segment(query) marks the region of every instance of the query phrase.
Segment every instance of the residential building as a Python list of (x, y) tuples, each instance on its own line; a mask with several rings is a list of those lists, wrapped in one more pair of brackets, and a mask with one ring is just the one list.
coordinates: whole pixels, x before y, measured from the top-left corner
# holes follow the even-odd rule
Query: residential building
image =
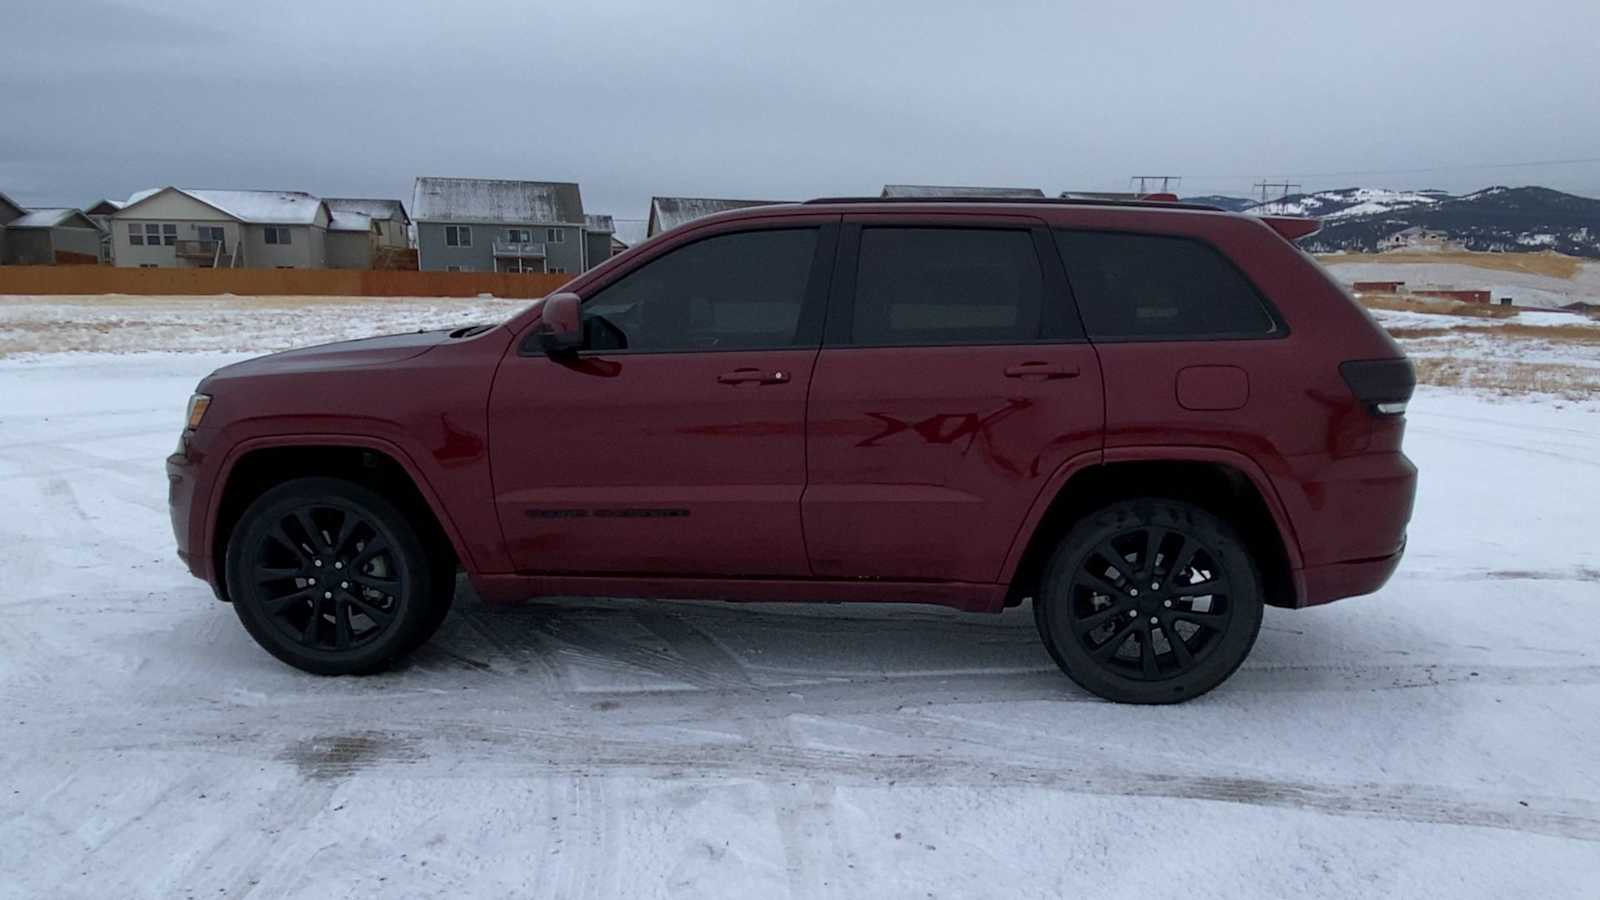
[(332, 214), (348, 213), (366, 216), (377, 224), (378, 242), (379, 247), (407, 248), (411, 246), (410, 235), (411, 218), (400, 200), (369, 198), (323, 198)]
[(784, 201), (706, 198), (664, 197), (652, 197), (646, 232), (647, 239), (697, 219), (725, 211), (763, 205), (773, 205)]
[(330, 217), (326, 232), (327, 267), (339, 269), (371, 269), (383, 237), (380, 222), (363, 213), (330, 209)]
[(615, 228), (613, 216), (601, 214), (585, 214), (585, 242), (586, 262), (585, 269), (594, 267), (619, 252), (614, 249), (615, 242)]
[(53, 265), (59, 263), (93, 263), (99, 261), (101, 232), (98, 226), (78, 209), (64, 208), (26, 209), (0, 193), (0, 265)]
[(168, 187), (135, 193), (124, 207), (112, 214), (114, 261), (118, 267), (184, 267), (327, 268), (327, 234), (332, 215), (324, 201), (298, 191), (202, 190)]
[(987, 199), (1008, 198), (1033, 198), (1042, 199), (1046, 196), (1041, 189), (1032, 188), (930, 185), (893, 184), (884, 186), (880, 196), (885, 198), (952, 197)]
[(579, 187), (576, 183), (467, 178), (420, 177), (416, 180), (412, 208), (415, 225), (419, 269), (433, 271), (582, 272), (586, 267), (586, 223)]
[(1413, 226), (1383, 237), (1380, 242), (1380, 250), (1434, 250), (1457, 249), (1459, 245), (1451, 240), (1446, 232), (1418, 226)]
[(84, 210), (84, 214), (94, 222), (101, 229), (100, 262), (104, 264), (112, 264), (114, 245), (112, 234), (111, 218), (113, 214), (127, 204), (123, 201), (103, 199)]

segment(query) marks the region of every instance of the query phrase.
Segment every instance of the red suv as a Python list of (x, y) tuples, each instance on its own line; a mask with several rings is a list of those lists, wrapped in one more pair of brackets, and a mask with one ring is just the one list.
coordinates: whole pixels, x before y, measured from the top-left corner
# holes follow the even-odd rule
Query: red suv
[(1414, 373), (1397, 344), (1290, 240), (1316, 228), (1309, 220), (1255, 218), (1177, 203), (902, 201), (840, 199), (738, 210), (683, 226), (593, 269), (504, 324), (367, 339), (285, 352), (222, 368), (201, 382), (168, 475), (179, 556), (236, 611), (258, 643), (286, 663), (324, 675), (373, 671), (425, 642), (447, 612), (458, 566), (490, 604), (561, 595), (933, 603), (991, 613), (1031, 598), (1039, 633), (1058, 665), (1083, 688), (1116, 701), (1173, 702), (1203, 694), (1236, 670), (1256, 639), (1264, 606), (1303, 607), (1377, 590), (1399, 563), (1417, 475), (1400, 446)]

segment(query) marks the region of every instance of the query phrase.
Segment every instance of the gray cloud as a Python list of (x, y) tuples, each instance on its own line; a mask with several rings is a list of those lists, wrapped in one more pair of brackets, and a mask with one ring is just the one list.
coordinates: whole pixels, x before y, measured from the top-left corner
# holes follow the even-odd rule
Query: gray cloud
[[(1594, 115), (1600, 4), (1470, 0), (1446, 4), (1337, 3), (1305, 8), (1231, 0), (1203, 4), (887, 3), (522, 4), (466, 0), (430, 5), (292, 0), (246, 7), (196, 0), (7, 2), (8, 53), (0, 55), (0, 188), (26, 202), (80, 204), (150, 186), (271, 187), (409, 198), (412, 178), (424, 174), (579, 180), (591, 210), (638, 217), (650, 193), (785, 197), (874, 191), (884, 182), (1021, 184), (1054, 189), (1122, 189), (1133, 174), (1183, 174), (1186, 193), (1245, 192), (1256, 177), (1299, 176), (1313, 188), (1359, 183), (1466, 190), (1494, 182), (1531, 183), (1600, 194), (1600, 164), (1498, 169), (1470, 168), (1481, 163), (1600, 156), (1600, 116)], [(1380, 169), (1360, 177), (1310, 175)]]

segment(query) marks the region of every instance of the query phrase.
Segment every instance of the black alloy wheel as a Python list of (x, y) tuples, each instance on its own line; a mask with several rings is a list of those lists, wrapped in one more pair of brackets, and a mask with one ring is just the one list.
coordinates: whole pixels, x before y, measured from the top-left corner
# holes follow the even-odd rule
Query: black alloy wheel
[(1262, 615), (1260, 576), (1246, 547), (1226, 524), (1196, 505), (1149, 498), (1114, 504), (1082, 520), (1062, 541), (1048, 568), (1035, 610), (1040, 632), (1057, 663), (1081, 686), (1110, 699), (1141, 703), (1174, 702), (1189, 699), (1215, 687), (1238, 667), (1253, 644)]
[(441, 575), (408, 518), (380, 495), (361, 485), (333, 478), (306, 478), (288, 482), (267, 491), (245, 511), (230, 537), (226, 561), (229, 594), (243, 623), (260, 645), (286, 663), (320, 674), (353, 674), (373, 671), (420, 645), (440, 623)]

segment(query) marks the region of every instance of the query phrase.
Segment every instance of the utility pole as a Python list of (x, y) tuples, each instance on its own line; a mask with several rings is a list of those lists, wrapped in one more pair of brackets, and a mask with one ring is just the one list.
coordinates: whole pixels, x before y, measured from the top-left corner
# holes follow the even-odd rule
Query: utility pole
[(1145, 176), (1131, 176), (1130, 181), (1130, 186), (1137, 184), (1135, 191), (1140, 196), (1155, 192), (1148, 188), (1156, 182), (1160, 183), (1159, 193), (1174, 193), (1181, 182), (1181, 176), (1163, 175), (1158, 176), (1152, 175)]
[(1298, 183), (1261, 181), (1256, 183), (1255, 187), (1261, 191), (1261, 206), (1265, 207), (1268, 203), (1268, 190), (1279, 190), (1277, 201), (1282, 201), (1292, 194), (1297, 193), (1301, 190), (1302, 185)]

